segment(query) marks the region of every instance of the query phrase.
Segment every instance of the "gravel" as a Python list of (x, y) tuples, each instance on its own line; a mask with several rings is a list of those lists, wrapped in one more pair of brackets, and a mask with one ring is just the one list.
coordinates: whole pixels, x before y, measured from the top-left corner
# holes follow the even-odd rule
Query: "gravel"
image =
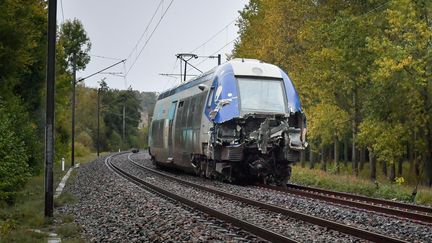
[[(176, 173), (175, 176), (210, 187), (216, 187), (220, 190), (275, 205), (295, 210), (295, 211), (319, 217), (329, 220), (375, 232), (405, 240), (412, 242), (432, 242), (432, 225), (417, 224), (417, 223), (366, 211), (333, 204), (312, 199), (252, 186), (241, 186), (207, 180), (186, 174)], [(148, 154), (144, 153), (130, 155), (135, 162), (154, 168), (154, 167), (148, 159)], [(122, 164), (126, 167), (130, 167), (136, 173), (143, 174), (142, 170), (128, 162), (124, 161)], [(348, 238), (344, 237), (344, 241), (356, 240), (353, 238)], [(300, 239), (307, 241), (308, 238), (301, 237)], [(315, 235), (312, 239), (320, 241)], [(309, 228), (305, 225), (304, 231)], [(323, 232), (319, 228), (317, 232)], [(331, 239), (324, 238), (326, 241)], [(337, 238), (342, 237), (339, 234)]]
[[(135, 242), (151, 241), (164, 242), (170, 241), (175, 242), (262, 242), (262, 239), (193, 209), (164, 198), (141, 188), (116, 175), (105, 166), (104, 159), (102, 158), (77, 168), (77, 176), (65, 186), (65, 191), (74, 194), (78, 203), (68, 204), (57, 209), (61, 213), (73, 215), (75, 223), (81, 227), (83, 235), (86, 241)], [(126, 160), (126, 157), (119, 156), (116, 158)]]
[[(189, 187), (172, 181), (138, 168), (127, 160), (127, 155), (122, 155), (113, 160), (113, 163), (119, 166), (124, 170), (144, 180), (163, 187), (165, 189), (187, 198), (241, 219), (272, 230), (277, 233), (281, 234), (300, 241), (309, 242), (360, 242), (361, 240), (352, 236), (322, 227), (311, 224), (276, 213), (267, 211), (262, 209), (235, 201), (230, 200), (223, 197)], [(146, 154), (133, 154), (133, 158), (140, 158), (145, 159)], [(206, 184), (206, 179), (202, 181)], [(222, 183), (220, 185), (228, 185)]]

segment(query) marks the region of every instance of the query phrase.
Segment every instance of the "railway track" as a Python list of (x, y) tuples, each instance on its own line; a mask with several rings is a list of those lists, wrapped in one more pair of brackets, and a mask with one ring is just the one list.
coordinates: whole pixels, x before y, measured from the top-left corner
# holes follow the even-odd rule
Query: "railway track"
[[(142, 165), (131, 159), (129, 153), (128, 160), (137, 167), (157, 175), (176, 182), (185, 185), (204, 191), (218, 195), (236, 201), (254, 206), (266, 210), (284, 215), (312, 224), (324, 227), (357, 237), (363, 239), (376, 242), (405, 242), (405, 241), (381, 234), (342, 224), (317, 217), (301, 213), (285, 208), (254, 200), (233, 194), (228, 193), (217, 189), (201, 185), (193, 182), (187, 181), (163, 172)], [(212, 209), (204, 209), (205, 205), (199, 205), (195, 202), (191, 202), (190, 200), (179, 196), (170, 192), (159, 192), (165, 195), (211, 215), (231, 223), (264, 239), (280, 242), (291, 242), (296, 240), (287, 238), (283, 236), (254, 225), (248, 223), (239, 219), (236, 219), (228, 215), (225, 215)], [(112, 166), (116, 172), (126, 177), (131, 178), (135, 177), (129, 175), (114, 165), (107, 163), (107, 165)], [(151, 190), (159, 191), (158, 185), (146, 185), (150, 183), (135, 178), (134, 181), (140, 181), (144, 182), (146, 187), (153, 189)]]
[(274, 190), (281, 192), (293, 194), (301, 196), (325, 201), (338, 204), (363, 209), (401, 218), (413, 220), (417, 223), (421, 223), (432, 224), (432, 208), (416, 205), (409, 204), (386, 200), (339, 192), (310, 187), (288, 184), (287, 188), (265, 185), (258, 185), (261, 187)]
[(295, 240), (266, 229), (229, 215), (218, 211), (214, 209), (190, 200), (187, 198), (176, 194), (158, 186), (154, 184), (145, 181), (135, 176), (128, 173), (112, 163), (111, 162), (112, 155), (106, 158), (105, 163), (110, 169), (122, 177), (135, 184), (150, 190), (162, 196), (170, 198), (188, 206), (203, 212), (211, 216), (232, 224), (261, 238), (273, 242), (299, 242)]

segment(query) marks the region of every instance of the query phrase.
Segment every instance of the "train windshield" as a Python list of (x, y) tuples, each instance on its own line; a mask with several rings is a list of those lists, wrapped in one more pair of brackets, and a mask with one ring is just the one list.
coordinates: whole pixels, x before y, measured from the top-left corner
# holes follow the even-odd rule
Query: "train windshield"
[(286, 108), (284, 96), (284, 92), (282, 80), (272, 79), (239, 78), (238, 79), (238, 84), (239, 88), (241, 109), (242, 113), (254, 113), (261, 112), (282, 113), (286, 113)]

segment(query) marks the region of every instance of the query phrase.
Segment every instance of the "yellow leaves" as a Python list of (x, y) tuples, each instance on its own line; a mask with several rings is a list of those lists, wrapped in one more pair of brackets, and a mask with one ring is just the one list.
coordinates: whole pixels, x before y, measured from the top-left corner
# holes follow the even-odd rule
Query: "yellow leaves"
[(406, 57), (401, 59), (402, 60), (393, 59), (386, 57), (377, 60), (376, 63), (380, 66), (381, 70), (383, 73), (382, 77), (390, 77), (391, 73), (398, 72), (404, 69), (404, 67), (408, 66), (412, 63), (412, 59), (411, 55)]
[(358, 138), (360, 143), (372, 149), (377, 156), (378, 160), (386, 162), (392, 163), (402, 156), (404, 151), (404, 143), (406, 139), (407, 134), (402, 124), (398, 123), (392, 124), (386, 121), (373, 120), (367, 119), (360, 124), (359, 129), (360, 130)]
[(395, 180), (396, 184), (400, 186), (405, 183), (405, 181), (404, 177), (396, 177)]
[(307, 114), (309, 122), (308, 125), (308, 132), (311, 138), (315, 139), (320, 140), (322, 144), (329, 144), (333, 142), (334, 136), (341, 137), (347, 132), (350, 119), (349, 118), (349, 114), (341, 109), (335, 105), (328, 103), (321, 103), (308, 110)]

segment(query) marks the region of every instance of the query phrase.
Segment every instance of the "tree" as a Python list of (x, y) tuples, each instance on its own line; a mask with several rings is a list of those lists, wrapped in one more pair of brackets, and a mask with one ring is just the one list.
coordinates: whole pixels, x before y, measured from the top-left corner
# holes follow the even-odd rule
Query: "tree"
[(91, 43), (86, 33), (82, 24), (79, 20), (75, 19), (71, 21), (67, 21), (61, 26), (60, 35), (59, 41), (64, 49), (64, 51), (68, 65), (72, 70), (73, 77), (72, 86), (72, 143), (71, 160), (71, 164), (74, 165), (75, 129), (75, 87), (77, 83), (76, 76), (76, 71), (79, 70), (84, 69), (90, 60), (89, 52), (91, 47)]
[[(321, 103), (309, 109), (308, 113), (308, 117), (311, 122), (309, 122), (308, 130), (310, 134), (309, 138), (313, 140), (320, 141), (320, 146), (322, 149), (326, 146), (334, 144), (335, 162), (337, 168), (337, 172), (339, 172), (338, 147), (338, 141), (345, 136), (349, 129), (348, 122), (350, 121), (349, 116), (347, 113), (336, 106), (328, 103)], [(324, 160), (323, 168), (326, 168), (325, 164), (327, 162)]]
[(91, 43), (89, 38), (82, 24), (79, 20), (76, 19), (72, 20), (68, 20), (62, 24), (60, 31), (59, 41), (62, 45), (64, 52), (66, 56), (66, 60), (69, 68), (77, 70), (83, 70), (90, 61), (90, 57), (88, 54), (91, 48)]
[[(406, 131), (409, 131), (410, 137), (419, 137), (411, 141), (414, 145), (414, 150), (420, 154), (425, 168), (429, 186), (432, 185), (432, 105), (431, 101), (432, 91), (432, 55), (431, 51), (432, 41), (432, 23), (430, 19), (432, 8), (432, 2), (420, 0), (418, 1), (403, 0), (399, 1), (391, 1), (388, 8), (384, 13), (380, 35), (368, 39), (370, 50), (377, 55), (373, 72), (373, 78), (377, 86), (397, 88), (398, 92), (387, 93), (388, 89), (383, 93), (388, 100), (394, 99), (393, 104), (385, 116), (403, 123)], [(402, 94), (410, 94), (405, 96)]]

